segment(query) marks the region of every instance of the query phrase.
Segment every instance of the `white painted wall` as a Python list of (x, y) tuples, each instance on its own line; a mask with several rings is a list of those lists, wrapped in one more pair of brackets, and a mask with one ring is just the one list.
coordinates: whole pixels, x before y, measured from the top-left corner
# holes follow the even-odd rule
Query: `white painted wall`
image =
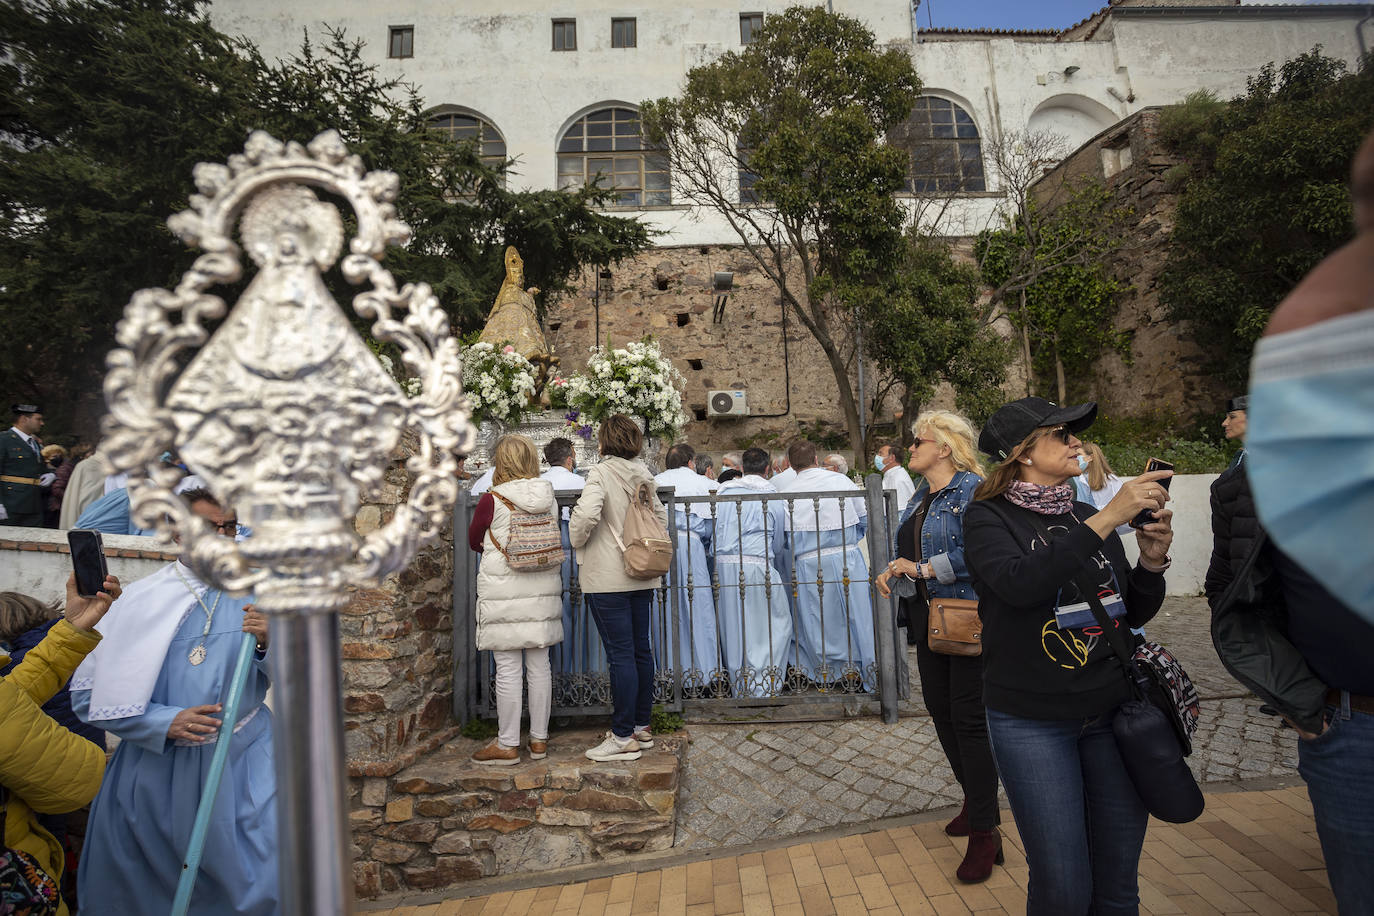
[[(47, 602), (65, 600), (65, 584), (72, 569), (70, 554), (51, 551), (0, 548), (0, 591), (17, 591)], [(154, 572), (165, 564), (167, 560), (106, 556), (107, 568), (125, 585)], [(41, 528), (1, 527), (0, 540), (67, 546), (66, 531)], [(164, 550), (157, 538), (150, 537), (104, 534), (101, 539), (106, 549), (150, 551)]]
[[(317, 0), (293, 5), (269, 0), (215, 0), (210, 15), (219, 28), (251, 38), (270, 60), (296, 52), (304, 29), (319, 37), (327, 23), (367, 42), (365, 56), (380, 65), (382, 75), (413, 82), (430, 106), (457, 106), (483, 117), (499, 129), (518, 164), (510, 180), (516, 188), (547, 189), (556, 185), (556, 143), (569, 124), (593, 109), (677, 94), (688, 70), (739, 46), (739, 15), (744, 12), (776, 13), (790, 3), (777, 0), (689, 0), (638, 7), (608, 6), (601, 0), (563, 0), (553, 7), (542, 0), (467, 0), (463, 3), (417, 0), (402, 5), (353, 0)], [(1046, 37), (919, 33), (913, 45), (909, 0), (832, 0), (834, 9), (865, 21), (879, 40), (908, 46), (927, 92), (953, 100), (970, 113), (984, 138), (1025, 129), (1048, 129), (1064, 134), (1071, 150), (1121, 118), (1144, 107), (1173, 103), (1197, 88), (1210, 88), (1224, 98), (1244, 91), (1245, 79), (1268, 61), (1281, 62), (1316, 46), (1355, 65), (1359, 51), (1357, 29), (1368, 7), (1340, 7), (1316, 13), (1311, 7), (1245, 7), (1220, 11), (1114, 9), (1090, 41), (1055, 41)], [(712, 215), (678, 206), (620, 213), (636, 215), (660, 231), (662, 245), (730, 244), (738, 240), (728, 226)], [(971, 235), (994, 223), (1000, 195), (962, 196), (946, 211), (941, 230), (950, 235)], [(578, 51), (551, 51), (551, 18), (577, 18)], [(389, 26), (414, 26), (414, 58), (386, 59)], [(638, 48), (609, 48), (611, 17), (637, 18)], [(1374, 42), (1374, 23), (1364, 23), (1366, 43)]]
[[(1171, 596), (1201, 595), (1212, 548), (1210, 505), (1210, 487), (1219, 475), (1203, 475), (1179, 475), (1171, 479), (1169, 507), (1173, 510), (1174, 541), (1170, 551), (1173, 563), (1166, 574), (1166, 593)], [(1134, 535), (1123, 538), (1127, 554), (1133, 564), (1139, 557)]]

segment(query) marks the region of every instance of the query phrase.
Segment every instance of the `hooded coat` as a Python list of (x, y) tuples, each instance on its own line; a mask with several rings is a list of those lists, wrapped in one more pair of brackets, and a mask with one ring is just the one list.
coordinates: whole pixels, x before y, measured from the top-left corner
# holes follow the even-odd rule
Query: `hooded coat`
[[(564, 638), (562, 618), (562, 578), (559, 564), (543, 570), (515, 571), (510, 568), (504, 555), (493, 544), (505, 546), (509, 538), (511, 510), (498, 498), (494, 502), (492, 522), (486, 533), (477, 577), (476, 642), (478, 650), (512, 650), (547, 647), (561, 642)], [(502, 483), (491, 490), (527, 512), (557, 511), (552, 484), (546, 479), (524, 478)]]

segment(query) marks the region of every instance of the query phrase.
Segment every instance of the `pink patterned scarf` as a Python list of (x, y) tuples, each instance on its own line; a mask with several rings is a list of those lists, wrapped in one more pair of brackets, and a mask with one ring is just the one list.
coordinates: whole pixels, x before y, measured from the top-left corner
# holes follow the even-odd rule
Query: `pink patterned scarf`
[(1067, 483), (1051, 486), (1045, 486), (1018, 480), (1011, 483), (1004, 494), (1006, 499), (1013, 504), (1044, 515), (1056, 516), (1068, 513), (1071, 509), (1074, 491), (1072, 485)]

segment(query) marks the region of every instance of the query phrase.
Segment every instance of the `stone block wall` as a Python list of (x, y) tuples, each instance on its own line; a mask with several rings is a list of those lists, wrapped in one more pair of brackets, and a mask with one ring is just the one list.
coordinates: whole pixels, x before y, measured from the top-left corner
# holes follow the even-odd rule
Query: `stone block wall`
[(1051, 206), (1075, 183), (1086, 180), (1102, 182), (1111, 194), (1110, 207), (1130, 206), (1134, 212), (1121, 248), (1108, 268), (1119, 281), (1129, 286), (1113, 323), (1117, 330), (1131, 333), (1130, 360), (1115, 353), (1104, 354), (1092, 368), (1086, 384), (1070, 391), (1075, 400), (1095, 399), (1108, 414), (1137, 414), (1168, 409), (1189, 417), (1198, 408), (1219, 412), (1225, 395), (1203, 370), (1201, 349), (1189, 338), (1186, 325), (1172, 320), (1160, 300), (1158, 281), (1167, 259), (1178, 194), (1165, 180), (1165, 173), (1181, 161), (1161, 148), (1157, 136), (1160, 108), (1145, 109), (1096, 136), (1044, 177), (1033, 190)]
[(554, 734), (548, 759), (507, 767), (481, 766), (467, 759), (481, 743), (459, 737), (390, 777), (353, 777), (352, 822), (355, 888), (360, 898), (407, 890), (428, 890), (482, 877), (564, 867), (672, 847), (678, 784), (686, 738), (659, 738), (656, 747), (634, 762), (593, 764), (581, 752), (599, 739), (597, 734)]
[[(452, 717), (452, 595), (453, 547), (451, 530), (446, 530), (440, 539), (417, 555), (401, 572), (391, 575), (377, 588), (359, 590), (341, 615), (341, 646), (346, 750), (351, 772), (389, 775), (404, 766), (412, 757), (455, 733)], [(397, 506), (407, 498), (410, 480), (403, 466), (411, 451), (403, 444), (393, 456), (381, 497), (360, 509), (354, 524), (361, 535), (391, 520)]]
[[(612, 268), (614, 293), (599, 305), (601, 340), (618, 345), (653, 334), (686, 380), (683, 406), (695, 417), (683, 434), (697, 449), (716, 453), (756, 445), (784, 445), (797, 435), (799, 423), (828, 425), (844, 436), (843, 420), (837, 409), (835, 377), (814, 338), (790, 315), (786, 322), (787, 355), (785, 372), (783, 340), (783, 306), (775, 285), (741, 247), (715, 246), (653, 249)], [(596, 340), (596, 310), (592, 298), (596, 269), (587, 269), (578, 282), (578, 291), (549, 308), (545, 331), (565, 371), (582, 369)], [(708, 390), (746, 390), (750, 417), (706, 417)], [(720, 323), (714, 322), (712, 279), (715, 271), (733, 271), (733, 285)], [(853, 352), (853, 323), (840, 314), (832, 328), (843, 352)], [(850, 364), (850, 379), (857, 395), (857, 366)], [(871, 395), (874, 369), (867, 369)]]

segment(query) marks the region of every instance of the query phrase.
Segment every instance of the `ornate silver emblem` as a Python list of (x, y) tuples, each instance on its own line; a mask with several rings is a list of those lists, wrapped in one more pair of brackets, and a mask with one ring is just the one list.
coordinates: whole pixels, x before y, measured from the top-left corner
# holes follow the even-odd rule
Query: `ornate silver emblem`
[[(131, 512), (142, 527), (180, 536), (184, 556), (202, 579), (227, 592), (254, 592), (257, 608), (270, 614), (283, 913), (352, 913), (352, 888), (345, 797), (337, 614), (351, 586), (371, 584), (401, 567), (444, 528), (457, 493), (456, 454), (470, 450), (475, 437), (461, 385), (458, 342), (428, 285), (398, 285), (380, 261), (388, 244), (405, 244), (410, 229), (396, 218), (397, 175), (383, 171), (367, 172), (332, 130), (303, 147), (257, 132), (227, 164), (199, 164), (190, 209), (171, 217), (168, 225), (183, 241), (205, 250), (174, 290), (148, 289), (135, 292), (118, 327), (104, 388), (110, 411), (102, 453), (114, 470), (130, 472)], [(172, 492), (179, 475), (161, 466), (160, 455), (173, 448), (254, 533), (243, 543), (221, 537)], [(406, 367), (419, 379), (419, 394), (409, 398), (365, 344), (323, 281), (337, 261), (347, 282), (367, 285), (352, 301), (376, 340), (396, 346)], [(361, 501), (380, 494), (386, 469), (399, 447), (409, 450), (405, 468), (415, 476), (408, 499), (387, 524), (360, 538), (352, 523)], [(235, 228), (258, 269), (232, 309), (209, 290), (242, 277), (241, 250), (231, 237)], [(343, 200), (356, 214), (357, 230), (344, 254), (345, 224), (332, 200)], [(205, 658), (201, 647), (191, 654), (192, 665)], [(206, 323), (223, 320), (211, 335)]]
[[(115, 470), (131, 472), (132, 513), (142, 526), (179, 533), (198, 574), (231, 592), (256, 591), (258, 607), (267, 612), (320, 611), (322, 595), (343, 603), (345, 586), (367, 584), (398, 568), (443, 528), (456, 493), (456, 453), (472, 448), (474, 433), (460, 385), (458, 346), (434, 295), (425, 283), (400, 287), (379, 261), (387, 245), (406, 243), (410, 229), (394, 216), (398, 179), (393, 173), (365, 170), (332, 130), (303, 147), (257, 132), (227, 164), (198, 164), (191, 207), (168, 220), (178, 237), (205, 250), (175, 290), (149, 289), (135, 293), (118, 328), (104, 389), (110, 409), (104, 453)], [(370, 284), (352, 303), (378, 341), (395, 344), (421, 383), (420, 395), (408, 399), (361, 339), (324, 284), (323, 274), (339, 259), (345, 239), (342, 216), (315, 188), (346, 201), (357, 215), (358, 230), (340, 267), (348, 282)], [(219, 537), (171, 493), (172, 478), (157, 462), (172, 447), (255, 532), (241, 544)], [(406, 465), (416, 477), (409, 499), (388, 524), (360, 538), (350, 524), (361, 500), (378, 493), (388, 461), (406, 429), (414, 430), (420, 445)], [(231, 238), (235, 226), (258, 271), (212, 337), (205, 324), (225, 316), (225, 302), (208, 290), (242, 276), (239, 246)]]

